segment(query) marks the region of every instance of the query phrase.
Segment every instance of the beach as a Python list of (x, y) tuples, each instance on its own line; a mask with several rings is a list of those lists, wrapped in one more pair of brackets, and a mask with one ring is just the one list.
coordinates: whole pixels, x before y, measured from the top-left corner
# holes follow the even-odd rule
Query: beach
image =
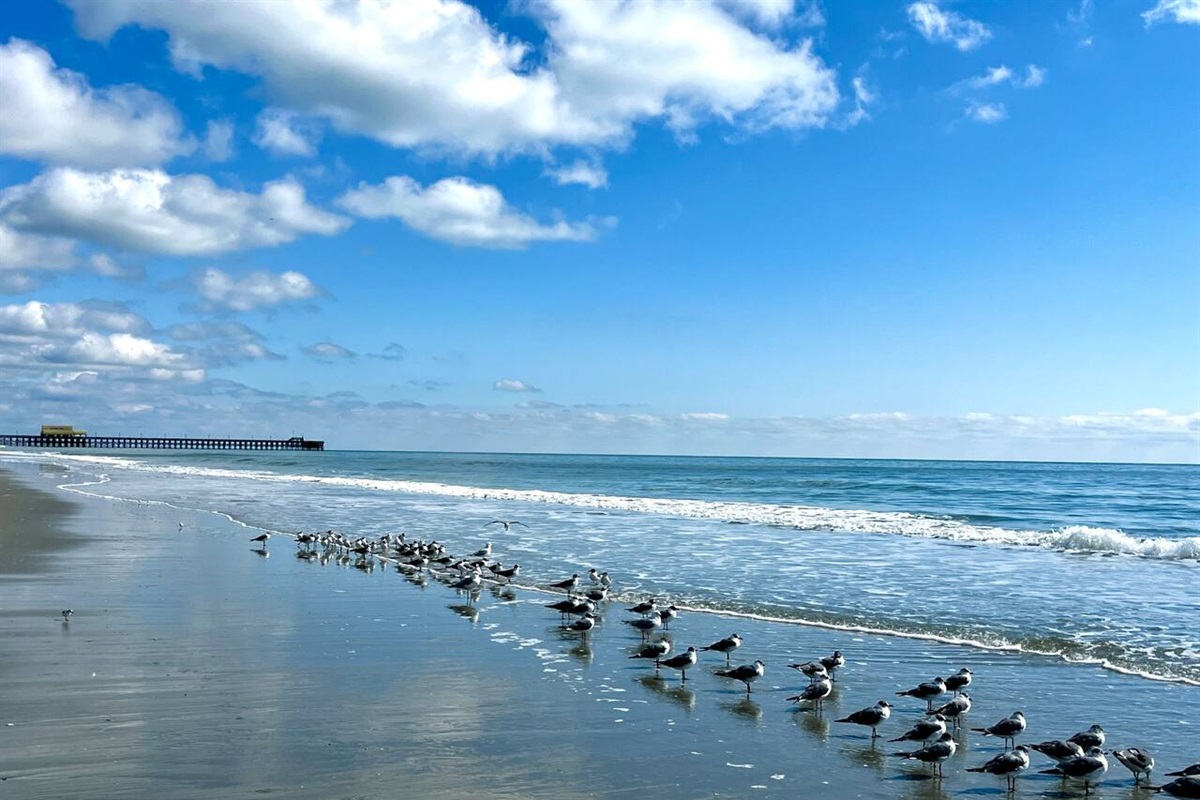
[[(929, 780), (928, 769), (887, 755), (905, 747), (870, 740), (869, 731), (833, 721), (883, 698), (898, 706), (879, 732), (894, 739), (922, 714), (924, 704), (894, 692), (968, 665), (976, 675), (970, 724), (988, 726), (1019, 708), (1031, 722), (1024, 742), (1063, 737), (1102, 722), (1112, 747), (1141, 746), (1156, 754), (1159, 774), (1197, 760), (1200, 689), (1041, 656), (685, 610), (669, 631), (677, 651), (739, 633), (747, 643), (732, 656), (734, 665), (761, 658), (767, 671), (748, 697), (743, 684), (713, 675), (726, 659), (706, 652), (683, 684), (678, 673), (627, 658), (640, 641), (620, 604), (602, 608), (602, 621), (587, 637), (559, 629), (551, 592), (488, 586), (475, 602), (434, 579), (405, 576), (382, 560), (369, 569), (296, 557), (296, 542), (277, 533), (261, 552), (249, 540), (259, 530), (219, 515), (155, 502), (103, 499), (59, 489), (64, 475), (32, 465), (5, 465), (0, 618), (0, 791), (7, 800), (72, 797), (234, 798), (267, 795), (307, 798), (428, 797), (727, 797), (930, 798), (1005, 795), (1003, 780), (962, 771), (1002, 751), (1001, 743), (961, 729), (943, 780)], [(786, 700), (808, 682), (786, 664), (828, 654), (844, 650), (848, 661), (823, 712), (800, 710)], [(1097, 797), (1145, 798), (1126, 770), (1113, 760)], [(1050, 763), (1035, 754), (1034, 765), (1019, 781), (1016, 797), (1039, 797), (1059, 790), (1057, 778), (1032, 774)]]

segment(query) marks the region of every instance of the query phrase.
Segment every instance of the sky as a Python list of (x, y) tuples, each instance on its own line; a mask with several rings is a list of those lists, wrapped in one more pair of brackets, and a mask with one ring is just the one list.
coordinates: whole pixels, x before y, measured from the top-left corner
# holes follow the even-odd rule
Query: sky
[(8, 2), (0, 19), (0, 432), (27, 433), (54, 422), (108, 435), (307, 436), (339, 449), (1200, 462), (1200, 0), (837, 3), (812, 0), (403, 0)]

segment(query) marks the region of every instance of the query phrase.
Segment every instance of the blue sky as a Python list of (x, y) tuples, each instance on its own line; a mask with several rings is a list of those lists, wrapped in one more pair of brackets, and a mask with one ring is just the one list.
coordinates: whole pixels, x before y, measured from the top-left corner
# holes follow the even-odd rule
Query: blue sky
[(346, 448), (1163, 461), (1200, 459), (1200, 1), (820, 3), (756, 0), (581, 3), (574, 0), (220, 3), (113, 0), (106, 2), (9, 2), (0, 26), (0, 429), (16, 432), (59, 421), (105, 433), (309, 436)]

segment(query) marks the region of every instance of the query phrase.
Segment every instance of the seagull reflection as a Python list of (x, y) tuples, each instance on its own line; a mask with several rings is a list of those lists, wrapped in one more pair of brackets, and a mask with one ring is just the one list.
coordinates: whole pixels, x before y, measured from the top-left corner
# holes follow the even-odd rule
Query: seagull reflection
[(490, 584), (488, 588), (493, 597), (500, 601), (507, 602), (512, 602), (518, 600), (517, 590), (509, 585), (502, 585)]
[(260, 548), (252, 548), (251, 551), (256, 554), (263, 558), (269, 558), (270, 555), (268, 551), (265, 547)]
[(928, 774), (912, 774), (908, 783), (909, 790), (904, 793), (904, 800), (949, 800), (950, 796), (944, 789), (942, 781)]
[(480, 614), (479, 610), (476, 606), (469, 604), (452, 604), (447, 607), (458, 615), (470, 621), (473, 625), (478, 622)]
[[(820, 742), (827, 742), (830, 736), (831, 726), (829, 719), (822, 714), (819, 709), (812, 709), (810, 713), (796, 713), (792, 715), (793, 720), (800, 728)], [(796, 711), (809, 711), (809, 709), (796, 709)]]
[(636, 678), (637, 682), (657, 695), (672, 701), (681, 706), (689, 713), (694, 709), (696, 701), (695, 692), (686, 686), (667, 681), (662, 675), (644, 675)]
[(761, 722), (763, 712), (761, 706), (751, 698), (747, 696), (736, 702), (732, 703), (720, 703), (721, 707), (740, 717), (748, 720), (756, 724)]
[(881, 772), (887, 764), (887, 753), (881, 748), (876, 746), (875, 740), (871, 740), (868, 744), (845, 745), (841, 749), (842, 754), (853, 763), (872, 768)]
[(424, 573), (420, 572), (414, 573), (401, 570), (401, 572), (407, 581), (416, 586), (423, 589), (427, 587), (428, 583), (428, 578)]
[(582, 663), (590, 665), (593, 660), (593, 652), (587, 638), (580, 641), (577, 640), (576, 646), (570, 648), (565, 652)]

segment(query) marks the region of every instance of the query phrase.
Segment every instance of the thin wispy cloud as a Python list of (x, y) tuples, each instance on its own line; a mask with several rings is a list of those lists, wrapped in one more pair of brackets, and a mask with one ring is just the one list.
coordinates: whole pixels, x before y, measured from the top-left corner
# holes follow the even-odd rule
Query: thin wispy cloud
[(985, 24), (951, 11), (943, 9), (935, 2), (916, 2), (909, 5), (906, 10), (910, 22), (926, 40), (935, 43), (950, 43), (958, 50), (966, 52), (976, 49), (992, 38), (992, 32)]

